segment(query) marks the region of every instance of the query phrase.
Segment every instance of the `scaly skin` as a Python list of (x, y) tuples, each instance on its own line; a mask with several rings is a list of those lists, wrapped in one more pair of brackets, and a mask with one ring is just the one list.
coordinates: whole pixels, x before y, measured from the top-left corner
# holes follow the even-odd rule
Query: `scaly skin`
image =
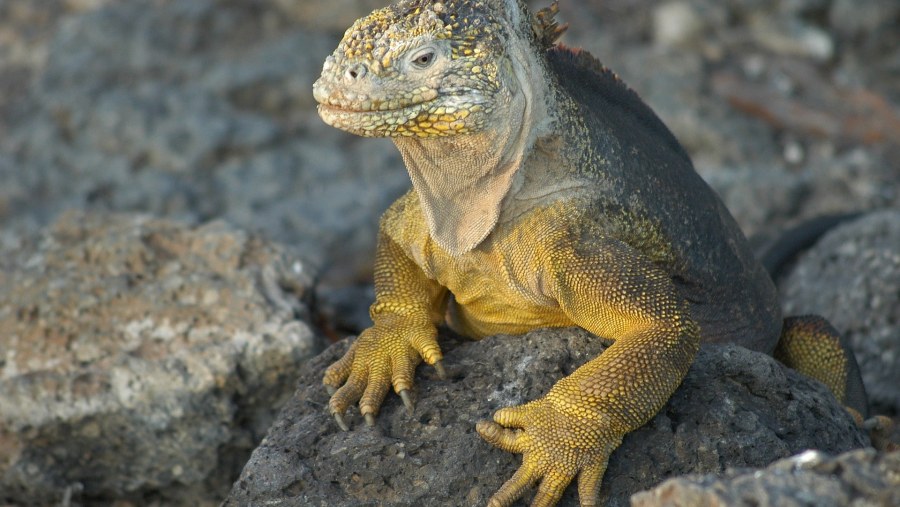
[[(553, 20), (556, 4), (533, 17), (519, 0), (406, 0), (356, 21), (327, 62), (313, 90), (325, 122), (358, 135), (391, 137), (402, 154), (415, 188), (395, 203), (382, 218), (375, 264), (376, 300), (370, 312), (375, 325), (361, 334), (346, 355), (327, 370), (323, 383), (333, 392), (328, 408), (344, 430), (344, 411), (355, 402), (370, 425), (391, 386), (408, 405), (415, 367), (423, 360), (442, 371), (436, 326), (442, 323), (474, 339), (500, 333), (520, 334), (539, 327), (578, 326), (615, 342), (605, 352), (558, 382), (544, 397), (521, 406), (502, 409), (476, 427), (483, 438), (500, 449), (523, 454), (522, 466), (489, 501), (494, 507), (510, 506), (530, 486), (540, 483), (531, 505), (554, 505), (576, 476), (581, 505), (594, 505), (609, 456), (625, 436), (658, 413), (685, 376), (701, 341), (732, 341), (770, 354), (776, 349), (782, 322), (773, 284), (753, 256), (736, 224), (712, 191), (699, 179), (682, 147), (639, 98), (589, 55), (553, 45), (561, 30)], [(795, 366), (819, 363), (840, 348), (836, 335), (803, 321), (785, 326), (793, 338), (778, 348), (779, 358)], [(840, 396), (855, 391), (848, 361), (831, 363), (841, 372), (819, 374)]]

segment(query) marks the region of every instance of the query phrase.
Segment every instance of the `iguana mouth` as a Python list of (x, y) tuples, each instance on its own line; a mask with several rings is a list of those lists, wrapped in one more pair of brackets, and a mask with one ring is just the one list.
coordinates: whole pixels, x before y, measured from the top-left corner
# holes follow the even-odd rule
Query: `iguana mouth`
[(424, 114), (426, 115), (431, 105), (435, 103), (437, 99), (430, 100), (392, 109), (362, 109), (357, 105), (349, 106), (337, 106), (329, 104), (318, 104), (318, 114), (328, 125), (365, 136), (374, 136), (378, 137), (388, 135), (398, 130), (405, 130), (405, 127), (415, 123), (417, 118)]
[(396, 98), (374, 97), (365, 91), (361, 90), (334, 90), (332, 84), (316, 82), (313, 88), (314, 97), (319, 105), (343, 112), (356, 113), (401, 111), (434, 101), (440, 94), (438, 89), (426, 87), (421, 87), (392, 95)]
[(334, 114), (346, 113), (355, 115), (376, 113), (388, 115), (395, 115), (408, 111), (418, 111), (431, 104), (437, 102), (437, 98), (393, 107), (387, 102), (381, 103), (381, 107), (373, 107), (378, 103), (371, 101), (362, 103), (350, 104), (319, 103), (318, 107), (320, 112), (325, 111)]
[(471, 96), (447, 95), (432, 88), (416, 92), (412, 99), (382, 101), (365, 98), (353, 100), (329, 97), (321, 99), (318, 106), (319, 115), (328, 125), (362, 136), (377, 137), (415, 136), (419, 137), (442, 136), (469, 133), (472, 127), (478, 124), (467, 120), (471, 114), (485, 110), (482, 100), (473, 100)]

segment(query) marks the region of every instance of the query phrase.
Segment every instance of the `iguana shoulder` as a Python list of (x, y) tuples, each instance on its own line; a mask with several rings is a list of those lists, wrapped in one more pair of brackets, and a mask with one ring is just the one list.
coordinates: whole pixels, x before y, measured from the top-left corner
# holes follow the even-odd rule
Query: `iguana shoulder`
[(668, 271), (684, 297), (692, 302), (692, 311), (709, 341), (733, 341), (756, 350), (772, 352), (782, 325), (775, 287), (755, 258), (748, 242), (718, 196), (696, 172), (690, 159), (678, 140), (646, 103), (613, 72), (586, 51), (556, 45), (545, 50), (547, 77), (555, 94), (557, 133), (563, 140), (560, 147), (552, 156), (553, 162), (525, 166), (525, 170), (548, 173), (530, 177), (540, 185), (555, 184), (573, 189), (557, 198), (570, 198), (584, 220), (598, 223), (598, 230), (627, 244)]

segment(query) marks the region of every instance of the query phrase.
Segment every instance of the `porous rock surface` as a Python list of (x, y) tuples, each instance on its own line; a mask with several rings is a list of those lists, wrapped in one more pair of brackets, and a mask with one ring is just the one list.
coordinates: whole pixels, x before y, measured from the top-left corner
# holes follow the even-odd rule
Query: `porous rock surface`
[(306, 311), (300, 299), (311, 283), (302, 263), (280, 248), (218, 222), (196, 227), (144, 216), (70, 212), (38, 236), (3, 236), (0, 245), (0, 504), (51, 505), (68, 500), (107, 503), (113, 499), (193, 505), (221, 497), (293, 388), (297, 365), (319, 349), (317, 338), (300, 318)]
[[(395, 394), (388, 397), (374, 428), (367, 428), (355, 410), (350, 413), (351, 432), (341, 432), (327, 412), (327, 396), (321, 384), (322, 370), (347, 350), (347, 341), (334, 345), (311, 362), (301, 378), (299, 388), (248, 463), (226, 501), (226, 506), (273, 505), (289, 506), (412, 505), (457, 506), (484, 505), (491, 494), (515, 472), (521, 458), (491, 447), (473, 432), (476, 422), (499, 408), (540, 397), (560, 378), (604, 350), (601, 341), (580, 329), (538, 330), (520, 337), (498, 336), (475, 342), (452, 343), (445, 349), (449, 380), (440, 381), (427, 366), (418, 368), (415, 413), (409, 416)], [(825, 388), (787, 369), (765, 355), (730, 346), (703, 346), (686, 379), (663, 410), (644, 427), (626, 436), (621, 447), (613, 454), (602, 486), (601, 501), (610, 506), (626, 505), (631, 494), (655, 485), (668, 477), (688, 473), (720, 473), (728, 467), (759, 467), (810, 448), (838, 453), (866, 445), (869, 441)], [(578, 505), (573, 487), (559, 505)]]
[[(297, 248), (309, 262), (326, 267), (329, 278), (352, 282), (369, 273), (379, 214), (410, 185), (398, 153), (387, 141), (355, 138), (324, 124), (317, 116), (311, 91), (325, 58), (337, 44), (341, 32), (301, 26), (272, 1), (218, 0), (117, 0), (63, 17), (46, 36), (40, 65), (34, 65), (18, 94), (8, 100), (0, 62), (0, 161), (0, 226), (43, 227), (66, 208), (141, 212), (198, 223), (218, 217), (246, 230), (261, 230), (269, 237)], [(3, 29), (6, 10), (0, 2), (0, 57), (6, 46)], [(344, 16), (361, 16), (368, 7), (344, 5)], [(18, 22), (32, 27), (43, 9), (35, 5), (36, 13)], [(50, 11), (54, 0), (40, 3)]]
[(722, 476), (711, 475), (692, 475), (670, 479), (649, 491), (636, 494), (631, 499), (632, 507), (693, 507), (698, 506), (715, 507), (738, 506), (773, 507), (815, 506), (820, 507), (836, 507), (845, 506), (888, 507), (900, 505), (900, 451), (878, 453), (872, 449), (858, 449), (833, 457), (820, 452), (810, 451), (776, 462), (762, 470), (730, 469)]
[(855, 352), (874, 413), (900, 416), (900, 210), (886, 210), (872, 213), (833, 229), (797, 260), (796, 264), (779, 285), (786, 314), (816, 313), (825, 316), (837, 329), (848, 337)]

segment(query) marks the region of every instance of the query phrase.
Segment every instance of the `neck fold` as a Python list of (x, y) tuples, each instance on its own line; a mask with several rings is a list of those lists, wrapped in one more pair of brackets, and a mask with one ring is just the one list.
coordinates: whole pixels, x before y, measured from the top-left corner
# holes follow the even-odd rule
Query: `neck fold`
[(511, 121), (500, 131), (459, 136), (441, 140), (396, 139), (395, 142), (403, 158), (421, 205), (432, 239), (454, 257), (473, 249), (487, 237), (497, 223), (501, 208), (501, 203), (511, 187), (517, 169), (522, 165), (525, 151), (524, 140), (512, 143), (516, 149), (504, 149), (522, 130), (521, 121), (524, 104), (519, 102), (517, 120)]
[(511, 55), (511, 73), (516, 84), (504, 94), (493, 96), (494, 106), (491, 113), (496, 119), (480, 132), (443, 138), (393, 138), (405, 163), (418, 196), (432, 239), (452, 256), (459, 256), (478, 246), (494, 229), (500, 216), (502, 203), (509, 193), (517, 172), (525, 165), (535, 139), (549, 131), (552, 122), (548, 114), (546, 72), (535, 56), (520, 50)]

